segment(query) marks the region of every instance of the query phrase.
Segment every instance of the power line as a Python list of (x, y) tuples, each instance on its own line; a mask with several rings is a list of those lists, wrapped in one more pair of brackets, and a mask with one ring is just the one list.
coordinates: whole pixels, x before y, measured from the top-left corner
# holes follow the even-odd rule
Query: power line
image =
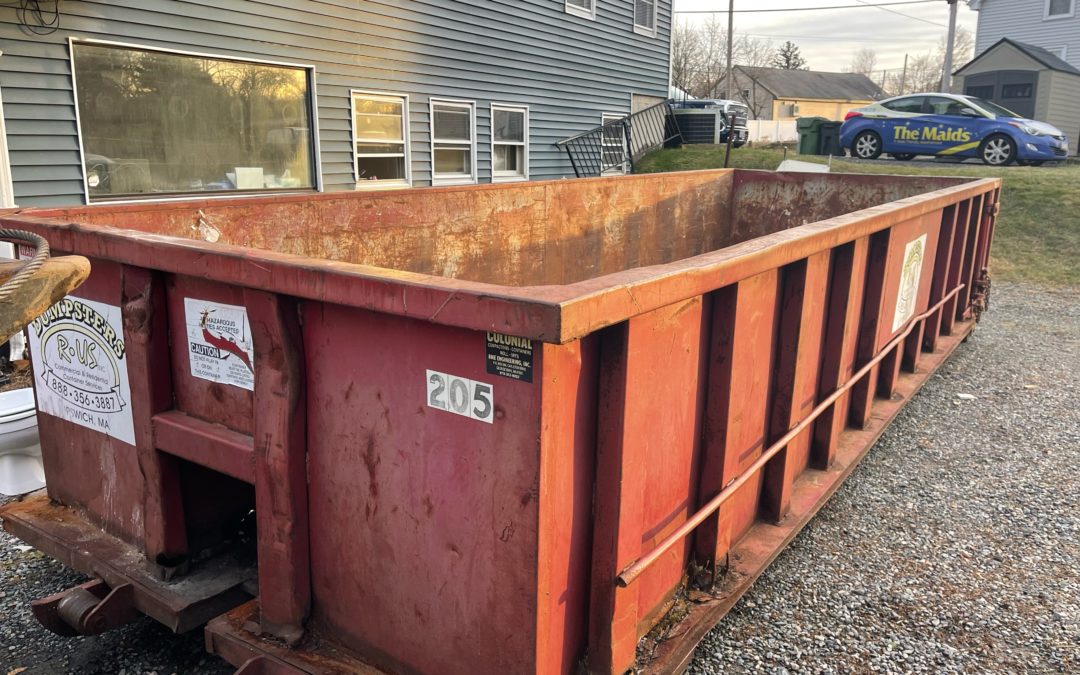
[[(798, 7), (782, 9), (741, 9), (733, 10), (734, 13), (767, 13), (848, 9), (860, 9), (866, 7), (878, 7), (896, 13), (909, 18), (925, 21), (912, 16), (886, 9), (890, 6), (937, 3), (941, 0), (903, 0), (873, 4), (867, 3), (862, 0), (855, 0), (861, 5), (845, 5), (802, 7)], [(672, 14), (709, 14), (728, 13), (728, 10), (677, 10)], [(934, 24), (944, 26), (944, 24)]]
[(918, 17), (917, 17), (891, 9), (881, 4), (872, 4), (864, 0), (854, 0), (864, 6), (871, 7), (875, 7), (887, 12), (910, 19), (943, 28), (948, 28), (948, 25), (942, 24)]

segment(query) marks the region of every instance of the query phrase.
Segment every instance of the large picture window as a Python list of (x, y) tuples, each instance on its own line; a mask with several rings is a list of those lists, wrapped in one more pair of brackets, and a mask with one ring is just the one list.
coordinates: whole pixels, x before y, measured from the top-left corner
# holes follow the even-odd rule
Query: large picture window
[(304, 68), (181, 54), (104, 44), (73, 42), (72, 49), (80, 132), (84, 155), (87, 190), (91, 200), (122, 197), (307, 188), (315, 187), (309, 72)]
[(471, 102), (434, 100), (430, 101), (431, 111), (431, 127), (433, 170), (433, 184), (443, 184), (476, 183), (475, 148), (475, 104)]
[(367, 182), (379, 185), (408, 185), (410, 180), (408, 144), (408, 100), (406, 96), (373, 94), (352, 92), (357, 181), (363, 184)]
[(517, 180), (526, 180), (528, 176), (528, 109), (523, 106), (514, 106), (493, 104), (491, 108), (492, 154), (492, 182), (501, 182)]

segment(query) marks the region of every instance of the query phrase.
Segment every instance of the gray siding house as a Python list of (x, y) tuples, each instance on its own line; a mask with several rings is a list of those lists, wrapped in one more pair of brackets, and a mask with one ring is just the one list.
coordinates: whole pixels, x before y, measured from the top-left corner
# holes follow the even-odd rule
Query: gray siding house
[(246, 191), (345, 190), (573, 177), (569, 159), (553, 143), (665, 99), (669, 78), (671, 0), (90, 0), (57, 2), (57, 13), (33, 12), (9, 5), (0, 7), (0, 96), (3, 108), (0, 161), (0, 196), (21, 206), (80, 204), (87, 201), (231, 195)]
[(1074, 66), (1080, 69), (1080, 13), (1077, 6), (1080, 0), (969, 0), (969, 6), (978, 12), (975, 53), (980, 54), (989, 49), (1003, 38), (1043, 48)]

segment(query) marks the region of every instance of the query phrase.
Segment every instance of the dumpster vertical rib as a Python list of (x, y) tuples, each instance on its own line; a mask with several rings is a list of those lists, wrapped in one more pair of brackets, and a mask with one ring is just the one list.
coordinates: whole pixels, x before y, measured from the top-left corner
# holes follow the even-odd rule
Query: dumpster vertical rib
[(249, 313), (255, 352), (254, 430), (256, 515), (258, 536), (259, 589), (261, 629), (292, 644), (300, 640), (311, 602), (307, 483), (303, 354), (298, 309), (295, 301), (267, 292), (244, 289), (244, 301)]
[(634, 589), (617, 588), (615, 580), (620, 570), (683, 524), (696, 507), (709, 309), (706, 300), (699, 296), (643, 314), (604, 331), (601, 349), (597, 456), (588, 665), (593, 672), (622, 673), (634, 663), (639, 636), (660, 617), (681, 583), (689, 557), (690, 541), (669, 551)]
[[(938, 244), (935, 267), (931, 283), (931, 289), (929, 301), (932, 306), (937, 304), (943, 296), (949, 278), (949, 274), (953, 264), (953, 249), (956, 229), (961, 213), (960, 205), (948, 205), (942, 215), (942, 224)], [(927, 318), (923, 336), (922, 348), (926, 351), (932, 353), (937, 350), (941, 334), (943, 311), (938, 311)]]
[[(953, 241), (949, 269), (946, 286), (951, 288), (959, 284), (961, 279), (965, 253), (967, 233), (971, 225), (973, 200), (963, 200), (958, 207), (959, 214), (956, 227), (953, 233)], [(956, 319), (959, 295), (952, 297), (943, 307), (941, 317), (940, 336), (947, 336), (952, 335)]]
[(187, 539), (178, 468), (174, 457), (157, 451), (154, 439), (153, 415), (171, 408), (172, 402), (172, 389), (165, 290), (162, 275), (147, 269), (124, 265), (122, 269), (123, 289), (123, 318), (132, 402), (132, 414), (139, 464), (145, 482), (143, 503), (145, 551), (149, 560), (167, 564), (187, 553)]
[[(773, 342), (777, 333), (779, 289), (779, 269), (774, 269), (741, 281), (723, 302), (717, 297), (714, 308), (722, 317), (714, 326), (710, 359), (712, 370), (709, 379), (709, 397), (700, 494), (702, 501), (712, 498), (759, 457), (766, 444), (772, 364), (774, 356)], [(761, 476), (756, 477), (702, 526), (697, 552), (699, 563), (715, 572), (718, 561), (725, 556), (733, 543), (752, 526), (757, 516)]]
[[(785, 267), (782, 273), (781, 308), (778, 338), (776, 342), (774, 377), (769, 437), (769, 443), (775, 442), (814, 408), (820, 365), (820, 353), (823, 334), (830, 253), (826, 251)], [(762, 517), (773, 522), (780, 522), (788, 513), (793, 480), (808, 466), (810, 430), (795, 439), (766, 466), (763, 474)]]
[(965, 284), (965, 288), (958, 296), (955, 319), (959, 321), (964, 319), (969, 311), (973, 284), (976, 279), (979, 271), (976, 263), (977, 245), (984, 220), (984, 208), (986, 201), (986, 193), (972, 199), (971, 222), (966, 238), (963, 271), (959, 282)]
[[(877, 352), (876, 341), (882, 317), (886, 270), (892, 232), (890, 228), (871, 235), (868, 248), (861, 318), (859, 322), (856, 355), (856, 366), (860, 367), (871, 359)], [(864, 428), (869, 418), (881, 366), (870, 370), (864, 379), (852, 387), (847, 423), (857, 429)]]
[[(833, 249), (828, 297), (826, 338), (823, 345), (821, 373), (818, 390), (818, 401), (824, 400), (842, 383), (847, 381), (853, 372), (859, 315), (862, 303), (868, 244), (868, 239), (863, 238)], [(814, 429), (814, 438), (811, 451), (811, 463), (814, 468), (827, 469), (834, 461), (839, 434), (845, 427), (850, 395), (845, 394), (828, 410), (822, 414)]]

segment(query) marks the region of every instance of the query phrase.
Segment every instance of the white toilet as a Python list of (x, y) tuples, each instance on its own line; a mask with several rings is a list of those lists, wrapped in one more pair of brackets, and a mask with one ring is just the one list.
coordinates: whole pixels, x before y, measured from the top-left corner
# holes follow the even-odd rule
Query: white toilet
[(45, 487), (45, 477), (42, 463), (37, 424), (35, 401), (32, 388), (27, 387), (0, 393), (0, 494), (16, 496)]

